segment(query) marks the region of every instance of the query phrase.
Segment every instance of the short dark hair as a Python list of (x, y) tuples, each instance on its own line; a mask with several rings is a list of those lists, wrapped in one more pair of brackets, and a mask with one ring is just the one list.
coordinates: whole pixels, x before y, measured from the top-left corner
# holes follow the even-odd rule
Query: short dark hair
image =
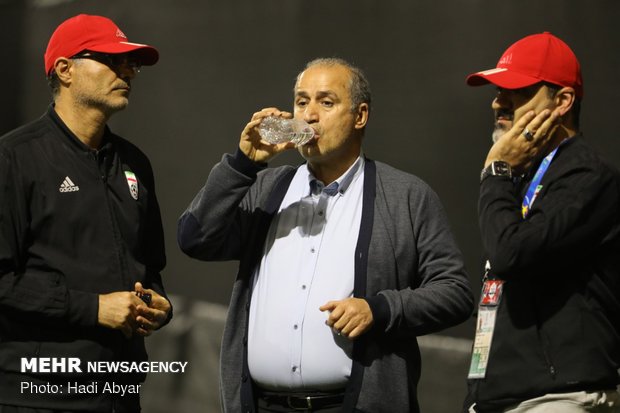
[(342, 66), (348, 69), (351, 74), (351, 80), (349, 86), (349, 91), (351, 96), (352, 104), (351, 111), (356, 112), (360, 104), (366, 103), (370, 112), (371, 100), (371, 93), (369, 83), (364, 73), (360, 68), (353, 65), (341, 58), (331, 57), (333, 58), (317, 58), (307, 63), (303, 71), (298, 74), (296, 79), (295, 86), (297, 84), (304, 71), (314, 66)]
[(47, 78), (48, 84), (49, 86), (51, 91), (52, 97), (56, 97), (58, 94), (60, 90), (60, 81), (55, 71), (52, 71)]

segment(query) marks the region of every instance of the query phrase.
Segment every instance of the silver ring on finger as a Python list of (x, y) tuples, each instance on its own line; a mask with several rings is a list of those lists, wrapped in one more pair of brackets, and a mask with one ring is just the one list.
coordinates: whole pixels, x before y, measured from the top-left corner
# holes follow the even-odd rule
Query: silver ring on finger
[(534, 136), (534, 135), (529, 129), (525, 128), (522, 134), (528, 142), (531, 142), (533, 140)]

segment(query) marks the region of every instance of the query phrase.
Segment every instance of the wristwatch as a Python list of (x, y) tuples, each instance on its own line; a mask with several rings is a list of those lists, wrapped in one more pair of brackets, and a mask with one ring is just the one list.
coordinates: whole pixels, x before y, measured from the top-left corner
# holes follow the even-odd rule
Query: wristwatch
[(501, 161), (493, 161), (485, 168), (481, 171), (480, 182), (489, 176), (503, 176), (507, 177), (512, 178), (512, 170), (510, 166), (507, 162)]

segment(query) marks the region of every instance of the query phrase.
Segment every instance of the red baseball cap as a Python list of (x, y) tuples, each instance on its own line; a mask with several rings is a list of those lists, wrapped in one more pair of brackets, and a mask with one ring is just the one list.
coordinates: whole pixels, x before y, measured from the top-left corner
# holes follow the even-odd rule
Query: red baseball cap
[(467, 78), (467, 84), (471, 86), (478, 86), (490, 83), (505, 89), (516, 89), (526, 87), (543, 81), (564, 87), (572, 87), (579, 98), (583, 97), (583, 84), (579, 61), (567, 44), (549, 32), (528, 36), (512, 44), (502, 55), (495, 68), (471, 74)]
[(137, 53), (142, 65), (154, 65), (158, 60), (159, 54), (156, 49), (148, 45), (129, 42), (125, 35), (112, 20), (105, 17), (92, 15), (81, 14), (66, 20), (57, 27), (50, 39), (44, 56), (46, 76), (50, 73), (56, 60), (60, 57), (69, 58), (85, 50), (102, 53), (117, 54), (131, 52)]

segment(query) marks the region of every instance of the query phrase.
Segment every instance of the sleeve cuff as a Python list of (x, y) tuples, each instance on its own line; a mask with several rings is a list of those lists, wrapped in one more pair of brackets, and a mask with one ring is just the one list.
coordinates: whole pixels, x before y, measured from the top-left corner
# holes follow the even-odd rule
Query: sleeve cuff
[(384, 296), (379, 294), (379, 295), (364, 298), (369, 305), (373, 316), (373, 325), (371, 331), (376, 332), (384, 332), (389, 324), (391, 313), (389, 305), (387, 300)]
[(96, 326), (98, 322), (98, 310), (99, 300), (98, 294), (75, 290), (69, 290), (68, 299), (68, 312), (67, 316), (70, 324), (88, 327)]
[(230, 155), (228, 158), (230, 166), (236, 170), (248, 176), (254, 176), (261, 170), (267, 167), (267, 163), (257, 163), (248, 158), (238, 147), (234, 154)]

